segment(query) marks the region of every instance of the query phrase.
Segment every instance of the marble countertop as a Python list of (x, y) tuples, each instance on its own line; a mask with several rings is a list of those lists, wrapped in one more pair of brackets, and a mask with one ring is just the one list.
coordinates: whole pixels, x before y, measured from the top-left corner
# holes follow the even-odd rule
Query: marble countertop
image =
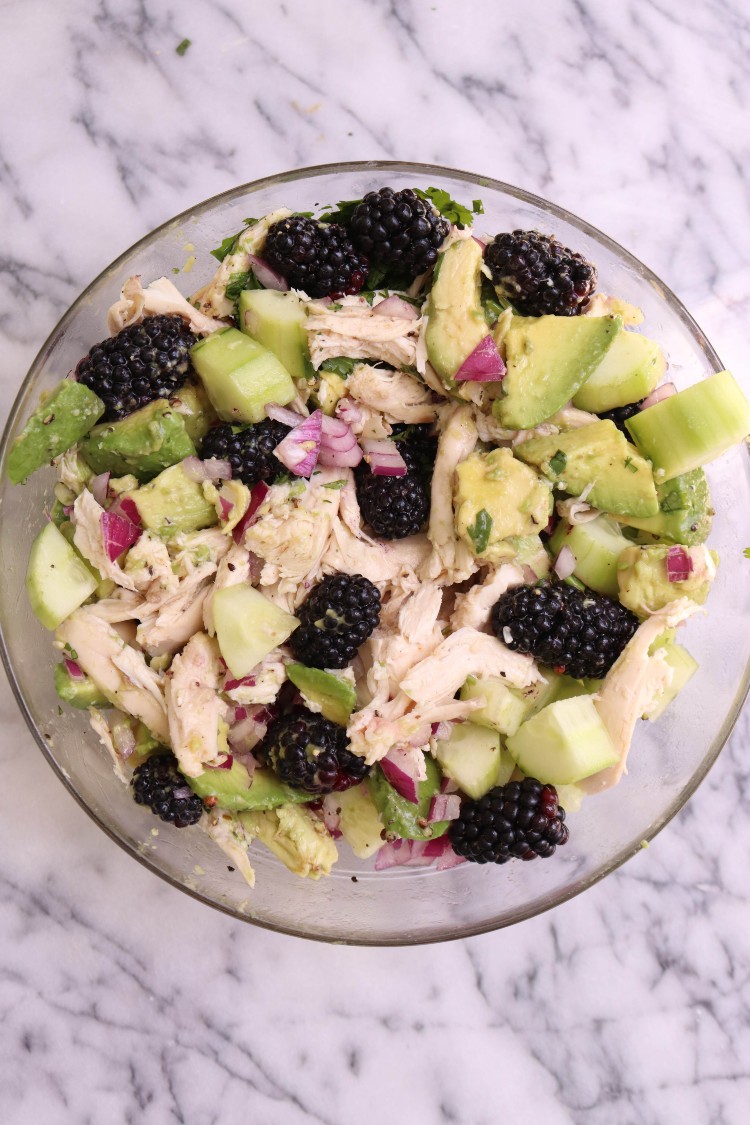
[[(745, 1123), (750, 1092), (750, 957), (748, 950), (750, 824), (739, 795), (747, 791), (747, 716), (692, 802), (643, 854), (580, 898), (512, 930), (437, 947), (391, 950), (325, 947), (255, 930), (208, 909), (162, 883), (109, 842), (64, 791), (37, 751), (5, 685), (0, 690), (0, 1059), (0, 1106), (3, 1125), (252, 1121), (262, 1125), (374, 1125), (391, 1118), (479, 1125), (542, 1120), (550, 1124)], [(686, 302), (730, 368), (747, 369), (750, 292), (748, 15), (738, 0), (694, 0), (689, 4), (526, 1), (523, 7), (468, 1), (364, 0), (236, 4), (207, 1), (1, 0), (3, 121), (0, 149), (0, 392), (4, 413), (37, 348), (80, 289), (130, 243), (173, 214), (232, 185), (283, 169), (335, 160), (405, 158), (473, 169), (540, 193), (592, 221), (647, 262)]]

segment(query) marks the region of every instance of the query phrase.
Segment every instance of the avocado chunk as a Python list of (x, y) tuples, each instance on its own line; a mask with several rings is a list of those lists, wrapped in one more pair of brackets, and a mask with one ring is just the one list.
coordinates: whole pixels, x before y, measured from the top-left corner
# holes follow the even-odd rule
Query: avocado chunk
[(357, 699), (354, 685), (341, 677), (317, 668), (310, 668), (300, 663), (293, 663), (286, 666), (287, 678), (298, 688), (307, 701), (319, 705), (322, 716), (339, 725), (346, 726), (351, 715), (356, 706)]
[(507, 372), (502, 384), (503, 395), (493, 402), (493, 412), (503, 426), (509, 429), (528, 429), (551, 417), (568, 402), (600, 364), (622, 327), (622, 319), (616, 316), (594, 317), (583, 316), (573, 317), (546, 315), (538, 318), (514, 318), (511, 327), (504, 336)]
[(32, 414), (10, 449), (8, 460), (8, 476), (13, 484), (22, 483), (35, 471), (63, 453), (83, 438), (104, 412), (105, 406), (101, 399), (86, 386), (71, 379), (64, 379), (40, 404)]
[(440, 790), (441, 772), (432, 756), (426, 753), (425, 758), (427, 774), (426, 780), (418, 783), (418, 803), (414, 804), (403, 797), (391, 786), (379, 766), (374, 768), (368, 780), (370, 794), (383, 822), (388, 836), (422, 840), (427, 840), (441, 836), (447, 831), (450, 822), (426, 823), (432, 798)]
[(652, 461), (656, 482), (668, 480), (700, 467), (715, 459), (750, 434), (750, 404), (729, 371), (722, 371), (655, 404), (627, 421), (626, 426), (640, 452)]
[(656, 485), (659, 514), (649, 518), (618, 517), (619, 522), (669, 542), (693, 546), (705, 542), (710, 533), (714, 515), (707, 478), (703, 469), (699, 468)]
[(296, 389), (289, 373), (274, 353), (236, 328), (225, 328), (217, 331), (198, 341), (191, 349), (191, 359), (215, 411), (221, 419), (233, 423), (257, 423), (265, 419), (265, 406), (270, 403), (286, 405), (295, 397)]
[(261, 593), (250, 585), (234, 585), (214, 592), (212, 608), (215, 629), (221, 655), (234, 677), (241, 678), (250, 673), (257, 664), (275, 648), (284, 643), (299, 624), (299, 620), (278, 607)]
[(716, 575), (718, 557), (703, 545), (683, 549), (693, 568), (684, 580), (670, 582), (667, 565), (667, 558), (673, 547), (658, 544), (647, 546), (629, 546), (621, 553), (618, 565), (619, 598), (622, 604), (642, 617), (659, 610), (677, 598), (687, 597), (699, 604), (704, 604), (709, 594), (711, 585)]
[(239, 326), (242, 331), (272, 352), (293, 378), (306, 378), (314, 372), (311, 364), (306, 329), (306, 314), (304, 305), (296, 293), (261, 289), (241, 291), (239, 298)]
[(588, 488), (587, 501), (594, 507), (616, 514), (650, 517), (658, 514), (659, 508), (651, 467), (610, 420), (603, 420), (583, 427), (555, 435), (533, 438), (515, 447), (515, 455), (525, 462), (535, 465), (559, 488), (576, 497)]
[(507, 739), (507, 748), (523, 773), (536, 778), (544, 784), (561, 785), (574, 784), (616, 763), (619, 759), (619, 755), (591, 697), (584, 695), (553, 702), (522, 724), (517, 733)]
[(427, 306), (427, 324), (425, 340), (429, 362), (449, 389), (456, 388), (455, 375), (469, 355), (489, 333), (481, 302), (482, 249), (474, 239), (468, 238), (454, 243), (441, 255)]
[(505, 541), (515, 554), (513, 560), (519, 566), (529, 566), (538, 579), (548, 577), (551, 569), (550, 558), (539, 535), (529, 536), (511, 536)]
[(50, 522), (42, 530), (33, 542), (30, 553), (26, 577), (27, 594), (32, 610), (42, 625), (49, 629), (55, 629), (93, 594), (97, 586), (97, 580), (55, 524)]
[(670, 683), (657, 698), (654, 705), (644, 717), (650, 721), (655, 721), (659, 719), (669, 705), (686, 685), (699, 668), (697, 661), (683, 647), (672, 642), (668, 642), (662, 646), (664, 658), (672, 670), (672, 679)]
[(148, 483), (127, 494), (135, 504), (144, 527), (157, 533), (161, 538), (168, 539), (181, 532), (191, 532), (212, 526), (219, 521), (214, 505), (205, 497), (200, 484), (189, 479), (179, 463), (166, 469)]
[(116, 422), (100, 424), (93, 429), (81, 444), (81, 455), (95, 473), (110, 472), (117, 477), (133, 474), (140, 482), (146, 482), (168, 467), (196, 453), (195, 447), (187, 433), (183, 416), (175, 411), (168, 402), (158, 399)]
[(642, 400), (656, 388), (666, 369), (666, 361), (659, 345), (646, 337), (634, 332), (621, 331), (615, 338), (602, 360), (573, 398), (573, 405), (582, 410), (599, 413)]
[(214, 410), (202, 385), (197, 384), (186, 384), (168, 400), (172, 408), (182, 419), (188, 436), (193, 443), (198, 448), (209, 429), (218, 419)]
[(618, 598), (618, 562), (622, 553), (630, 544), (621, 531), (619, 524), (605, 515), (601, 515), (592, 520), (577, 525), (561, 520), (550, 539), (550, 548), (556, 558), (563, 546), (568, 546), (575, 557), (575, 567), (573, 574), (591, 589), (614, 598)]
[(487, 453), (473, 453), (458, 465), (456, 472), (455, 521), (457, 534), (465, 541), (478, 559), (495, 561), (513, 554), (513, 549), (504, 541), (511, 537), (533, 536), (546, 527), (553, 505), (551, 487), (529, 467), (515, 458), (509, 448), (497, 448)]
[(303, 806), (286, 804), (273, 810), (244, 812), (239, 813), (240, 822), (249, 835), (256, 837), (281, 859), (288, 869), (299, 876), (317, 879), (322, 875), (329, 874), (338, 857), (336, 845), (320, 820)]
[(377, 852), (385, 843), (385, 827), (369, 793), (367, 781), (334, 795), (339, 813), (339, 829), (355, 855), (365, 860)]
[(78, 709), (86, 709), (91, 706), (98, 707), (109, 707), (110, 703), (90, 677), (85, 674), (81, 677), (73, 677), (64, 663), (58, 663), (54, 670), (54, 684), (58, 697), (63, 701)]
[(436, 743), (435, 756), (444, 774), (453, 780), (464, 793), (476, 801), (494, 787), (506, 784), (515, 769), (515, 763), (502, 747), (499, 732), (471, 721), (453, 725), (449, 739)]
[(198, 776), (185, 778), (193, 791), (203, 799), (214, 797), (218, 806), (230, 811), (259, 810), (270, 810), (284, 804), (306, 803), (315, 799), (315, 795), (289, 786), (283, 783), (272, 770), (256, 768), (251, 778), (247, 769), (239, 760), (234, 760), (230, 769), (210, 768)]

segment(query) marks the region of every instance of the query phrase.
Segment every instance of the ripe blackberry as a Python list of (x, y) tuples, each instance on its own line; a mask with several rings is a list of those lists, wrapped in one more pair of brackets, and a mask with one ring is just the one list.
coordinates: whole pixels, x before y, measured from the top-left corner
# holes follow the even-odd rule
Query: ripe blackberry
[(268, 419), (248, 427), (235, 433), (229, 423), (222, 423), (210, 429), (204, 438), (200, 454), (203, 459), (215, 458), (229, 461), (232, 467), (233, 479), (240, 479), (248, 488), (261, 481), (270, 482), (284, 470), (281, 462), (273, 455), (273, 451), (291, 429), (282, 423)]
[(377, 536), (387, 539), (400, 539), (420, 532), (427, 520), (430, 508), (430, 482), (420, 470), (418, 453), (410, 447), (409, 441), (398, 442), (400, 452), (407, 466), (407, 474), (400, 477), (375, 475), (364, 459), (355, 470), (356, 493), (362, 516)]
[(472, 862), (504, 864), (513, 858), (528, 860), (551, 857), (558, 846), (565, 845), (570, 834), (564, 822), (565, 812), (559, 805), (555, 788), (528, 777), (521, 781), (494, 788), (479, 800), (462, 802), (460, 817), (451, 823), (449, 834), (454, 851)]
[(355, 245), (376, 263), (402, 268), (408, 282), (435, 265), (439, 248), (449, 232), (450, 225), (429, 202), (420, 199), (412, 189), (396, 191), (389, 187), (368, 193), (355, 209), (350, 220), (351, 237)]
[(512, 650), (532, 655), (538, 661), (576, 678), (600, 678), (608, 672), (637, 628), (638, 620), (634, 614), (609, 597), (589, 590), (581, 591), (569, 584), (561, 584), (513, 587), (503, 594), (492, 610), (492, 626), (497, 637)]
[(490, 270), (493, 283), (512, 304), (518, 313), (525, 316), (538, 316), (549, 314), (570, 316), (579, 314), (596, 288), (597, 280), (597, 269), (579, 254), (565, 247), (554, 238), (535, 231), (516, 231), (497, 235), (485, 250), (485, 262)]
[(170, 753), (149, 758), (135, 770), (131, 782), (134, 800), (139, 804), (146, 805), (163, 820), (181, 828), (196, 824), (204, 811), (201, 799), (192, 792), (178, 766), (176, 758)]
[(282, 274), (292, 288), (301, 289), (311, 297), (318, 298), (327, 296), (338, 297), (359, 292), (365, 285), (369, 267), (368, 261), (353, 245), (346, 227), (336, 223), (323, 223), (301, 216), (294, 215), (271, 225), (266, 238), (263, 253), (264, 258), (272, 268)]
[(322, 793), (345, 789), (363, 780), (367, 772), (366, 761), (350, 750), (345, 728), (298, 705), (290, 712), (272, 721), (263, 740), (255, 749), (255, 755), (269, 764), (283, 782), (291, 786), (312, 793)]
[(376, 586), (362, 575), (335, 574), (322, 579), (298, 609), (296, 614), (301, 623), (288, 641), (294, 658), (311, 667), (322, 668), (343, 668), (352, 661), (357, 651), (378, 625), (380, 616), (380, 595)]
[(392, 426), (392, 438), (396, 440), (398, 448), (401, 452), (406, 445), (413, 454), (416, 468), (427, 481), (431, 479), (437, 452), (438, 439), (432, 434), (432, 426), (428, 424), (411, 424), (397, 423)]
[(613, 421), (616, 426), (626, 437), (628, 441), (632, 441), (631, 435), (625, 426), (625, 421), (639, 413), (640, 409), (640, 403), (632, 403), (598, 414), (600, 419)]
[(95, 345), (76, 367), (76, 378), (99, 396), (107, 406), (101, 421), (113, 421), (126, 416), (158, 398), (168, 398), (180, 388), (193, 371), (190, 350), (196, 340), (185, 321), (177, 315), (147, 316), (142, 322), (123, 329), (117, 335), (108, 338)]

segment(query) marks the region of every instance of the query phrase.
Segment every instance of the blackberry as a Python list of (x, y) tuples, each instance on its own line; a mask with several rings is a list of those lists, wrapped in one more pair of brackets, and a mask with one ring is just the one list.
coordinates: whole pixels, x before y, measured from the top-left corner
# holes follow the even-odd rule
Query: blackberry
[(366, 254), (376, 263), (403, 269), (407, 285), (417, 276), (435, 265), (439, 248), (449, 232), (450, 225), (429, 202), (421, 200), (411, 188), (395, 191), (388, 186), (376, 191), (368, 193), (355, 209), (350, 220), (351, 235), (355, 246)]
[(411, 424), (397, 423), (392, 426), (392, 437), (396, 441), (398, 449), (402, 451), (405, 444), (414, 455), (415, 466), (426, 481), (431, 479), (437, 452), (438, 440), (432, 433), (432, 426), (428, 424)]
[(106, 408), (101, 420), (108, 422), (124, 417), (158, 398), (168, 398), (180, 388), (193, 371), (190, 354), (195, 338), (182, 317), (174, 315), (147, 316), (142, 322), (123, 329), (116, 335), (97, 343), (78, 364), (75, 372), (77, 380), (95, 392), (105, 404)]
[(311, 592), (295, 613), (301, 623), (289, 639), (289, 645), (295, 658), (310, 667), (323, 668), (343, 668), (352, 661), (357, 651), (378, 625), (380, 616), (380, 595), (376, 586), (362, 575), (335, 574), (324, 578)]
[(504, 594), (492, 609), (492, 626), (497, 637), (512, 650), (532, 655), (539, 662), (576, 678), (600, 678), (608, 672), (637, 628), (638, 620), (634, 614), (609, 597), (589, 590), (581, 591), (569, 584), (560, 584), (513, 587)]
[(554, 238), (535, 231), (516, 231), (497, 235), (485, 250), (485, 262), (491, 273), (493, 283), (507, 298), (519, 314), (526, 316), (538, 316), (549, 314), (570, 316), (579, 314), (596, 288), (597, 280), (597, 269), (579, 254), (565, 247)]
[(273, 455), (273, 451), (291, 429), (282, 423), (268, 419), (235, 433), (229, 423), (222, 423), (211, 428), (204, 438), (200, 454), (203, 459), (215, 458), (229, 461), (232, 467), (233, 478), (241, 480), (248, 488), (261, 481), (270, 482), (284, 470), (281, 462)]
[(134, 800), (139, 804), (146, 805), (163, 820), (181, 828), (193, 825), (199, 821), (203, 811), (202, 800), (191, 791), (184, 776), (179, 770), (176, 758), (170, 753), (149, 758), (135, 770), (131, 782)]
[(479, 800), (463, 802), (459, 818), (452, 822), (449, 833), (454, 852), (473, 862), (503, 864), (514, 858), (525, 860), (551, 857), (558, 846), (565, 845), (569, 836), (564, 809), (559, 807), (557, 793), (554, 787), (529, 777), (494, 788)]
[(628, 441), (632, 441), (631, 435), (625, 426), (625, 421), (639, 413), (640, 409), (640, 403), (632, 403), (624, 406), (614, 408), (598, 415), (601, 419), (613, 421), (617, 428), (624, 434)]
[(423, 527), (428, 519), (430, 507), (430, 482), (420, 470), (418, 453), (410, 445), (408, 441), (398, 442), (399, 451), (407, 466), (407, 474), (400, 477), (375, 475), (364, 460), (355, 468), (355, 479), (356, 493), (362, 516), (377, 536), (386, 539), (400, 539), (418, 533)]
[(290, 712), (272, 721), (263, 740), (255, 749), (255, 755), (270, 765), (282, 781), (291, 786), (312, 793), (323, 793), (345, 789), (363, 780), (367, 772), (366, 761), (350, 750), (345, 728), (298, 705)]
[(336, 223), (323, 223), (301, 216), (295, 215), (279, 221), (271, 226), (266, 237), (263, 256), (272, 268), (282, 274), (292, 288), (300, 289), (313, 298), (329, 296), (336, 297), (359, 292), (366, 282), (369, 266), (368, 260), (355, 248), (345, 227)]

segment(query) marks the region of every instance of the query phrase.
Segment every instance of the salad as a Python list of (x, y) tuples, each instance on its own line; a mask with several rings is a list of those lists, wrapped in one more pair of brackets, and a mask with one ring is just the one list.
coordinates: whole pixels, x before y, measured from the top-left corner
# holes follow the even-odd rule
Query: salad
[(107, 333), (35, 410), (9, 453), (8, 474), (16, 484), (51, 462), (57, 475), (44, 526), (33, 544), (26, 573), (29, 602), (60, 654), (54, 681), (61, 702), (83, 710), (133, 799), (176, 828), (207, 832), (252, 886), (251, 845), (264, 844), (300, 877), (328, 875), (344, 846), (377, 868), (550, 859), (570, 835), (565, 812), (622, 779), (638, 720), (657, 721), (698, 668), (676, 632), (707, 600), (720, 560), (707, 544), (713, 515), (704, 466), (750, 434), (750, 407), (728, 371), (677, 392), (659, 342), (642, 334), (640, 310), (598, 290), (595, 264), (539, 231), (485, 232), (479, 199), (468, 210), (440, 189), (382, 189), (314, 215), (280, 209), (245, 224), (212, 252), (219, 265), (209, 283), (186, 299), (169, 279), (128, 278), (108, 314)]

